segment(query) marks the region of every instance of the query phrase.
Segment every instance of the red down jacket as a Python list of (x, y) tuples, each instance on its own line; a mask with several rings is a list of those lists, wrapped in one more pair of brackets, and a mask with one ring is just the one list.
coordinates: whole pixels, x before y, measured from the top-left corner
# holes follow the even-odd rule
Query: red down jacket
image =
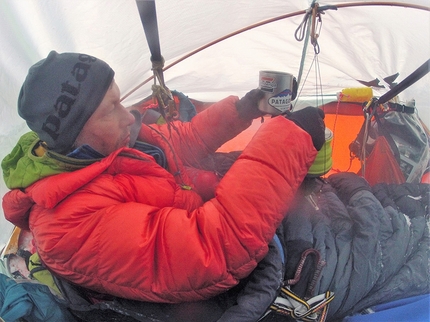
[(215, 151), (222, 144), (251, 124), (239, 119), (235, 107), (236, 97), (229, 97), (197, 115), (188, 123), (179, 123), (170, 132), (165, 126), (143, 127), (139, 139), (160, 146), (168, 156), (169, 172), (159, 166), (152, 157), (133, 149), (123, 148), (103, 159), (79, 170), (48, 176), (23, 189), (14, 189), (4, 196), (3, 206), (6, 217), (12, 222), (17, 223), (28, 220), (40, 257), (50, 270), (72, 282), (96, 291), (131, 299), (161, 302), (179, 302), (206, 299), (229, 289), (250, 273), (267, 252), (269, 243), (288, 208), (290, 201), (316, 155), (310, 136), (290, 121), (282, 117), (276, 117), (264, 123), (246, 148), (217, 186), (214, 198), (204, 202), (194, 190), (183, 189), (182, 184), (190, 184), (184, 166), (197, 166), (200, 159)]

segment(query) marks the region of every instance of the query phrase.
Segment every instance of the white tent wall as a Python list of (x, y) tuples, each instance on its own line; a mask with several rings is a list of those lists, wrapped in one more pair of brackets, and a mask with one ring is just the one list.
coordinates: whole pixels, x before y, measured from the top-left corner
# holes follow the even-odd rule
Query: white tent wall
[[(70, 0), (0, 0), (0, 138), (0, 159), (10, 152), (20, 135), (29, 130), (17, 113), (16, 104), (20, 88), (31, 65), (46, 57), (50, 50), (61, 52), (83, 52), (100, 58), (109, 63), (116, 72), (115, 78), (123, 94), (128, 93), (151, 75), (150, 55), (135, 1)], [(309, 44), (302, 80), (301, 95), (333, 94), (347, 87), (360, 87), (358, 80), (382, 79), (398, 72), (398, 83), (430, 58), (430, 11), (413, 9), (395, 5), (387, 6), (367, 6), (341, 7), (337, 10), (327, 10), (323, 15), (318, 41), (321, 50), (318, 57), (320, 77), (316, 75), (315, 63), (307, 76), (314, 57), (313, 48)], [(193, 98), (214, 101), (231, 94), (242, 96), (249, 90), (258, 86), (258, 71), (266, 69), (290, 72), (298, 76), (304, 43), (296, 40), (293, 35), (303, 19), (303, 13), (246, 31), (218, 43), (168, 68), (164, 75), (168, 87), (181, 91)], [(176, 62), (186, 54), (219, 38), (253, 24), (286, 14), (300, 12), (307, 9), (312, 1), (258, 0), (239, 1), (221, 0), (156, 0), (157, 16), (161, 50), (166, 66)], [(402, 100), (415, 99), (420, 116), (429, 127), (430, 78), (428, 74), (399, 95)], [(149, 82), (126, 98), (123, 104), (130, 105), (149, 95), (152, 82)], [(7, 241), (12, 225), (5, 221), (1, 212), (0, 217), (0, 246)], [(321, 1), (319, 6), (371, 3), (376, 1)], [(404, 1), (404, 3), (428, 7), (429, 0)], [(0, 193), (2, 197), (8, 190), (0, 176)], [(381, 96), (387, 89), (374, 93)]]

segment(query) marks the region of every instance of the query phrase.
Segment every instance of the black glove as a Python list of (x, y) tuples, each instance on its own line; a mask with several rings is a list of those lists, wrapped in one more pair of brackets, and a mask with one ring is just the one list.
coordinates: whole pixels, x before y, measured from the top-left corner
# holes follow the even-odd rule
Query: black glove
[(304, 130), (311, 135), (313, 144), (315, 148), (319, 151), (322, 147), (325, 142), (325, 127), (324, 120), (325, 114), (321, 109), (309, 106), (305, 108), (294, 112), (287, 112), (284, 114), (287, 119), (289, 119)]
[(262, 116), (266, 114), (262, 112), (258, 109), (258, 104), (260, 100), (265, 96), (264, 92), (259, 89), (253, 89), (238, 101), (236, 103), (236, 108), (238, 112), (241, 119), (248, 120), (252, 120)]
[(350, 172), (343, 172), (337, 173), (329, 176), (328, 181), (336, 191), (339, 198), (347, 205), (352, 196), (359, 191), (364, 190), (371, 191), (371, 188), (367, 181), (362, 177), (354, 173)]

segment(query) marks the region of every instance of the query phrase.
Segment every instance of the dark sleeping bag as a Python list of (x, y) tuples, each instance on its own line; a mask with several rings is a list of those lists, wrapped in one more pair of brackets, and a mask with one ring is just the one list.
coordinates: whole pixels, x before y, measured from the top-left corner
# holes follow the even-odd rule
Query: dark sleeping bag
[[(291, 258), (297, 258), (307, 247), (315, 249), (319, 254), (319, 264), (309, 260), (307, 266), (312, 267), (311, 273), (302, 276), (303, 281), (291, 286), (291, 290), (303, 297), (315, 296), (329, 290), (336, 295), (329, 305), (328, 321), (340, 320), (346, 316), (356, 314), (372, 306), (429, 292), (429, 190), (429, 184), (379, 184), (371, 188), (364, 179), (352, 173), (340, 173), (329, 177), (327, 181), (319, 179), (310, 179), (305, 182), (283, 224), (287, 252), (286, 261), (286, 280), (291, 279), (296, 271), (296, 262)], [(321, 272), (317, 270), (318, 266), (322, 266)]]

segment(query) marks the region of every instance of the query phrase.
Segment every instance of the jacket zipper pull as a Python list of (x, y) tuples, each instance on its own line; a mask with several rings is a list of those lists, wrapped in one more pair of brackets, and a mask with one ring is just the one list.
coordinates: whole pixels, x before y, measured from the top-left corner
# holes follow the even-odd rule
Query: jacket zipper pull
[(317, 204), (312, 196), (313, 195), (308, 195), (304, 197), (311, 203), (311, 205), (316, 209), (314, 210), (319, 210), (319, 208)]

